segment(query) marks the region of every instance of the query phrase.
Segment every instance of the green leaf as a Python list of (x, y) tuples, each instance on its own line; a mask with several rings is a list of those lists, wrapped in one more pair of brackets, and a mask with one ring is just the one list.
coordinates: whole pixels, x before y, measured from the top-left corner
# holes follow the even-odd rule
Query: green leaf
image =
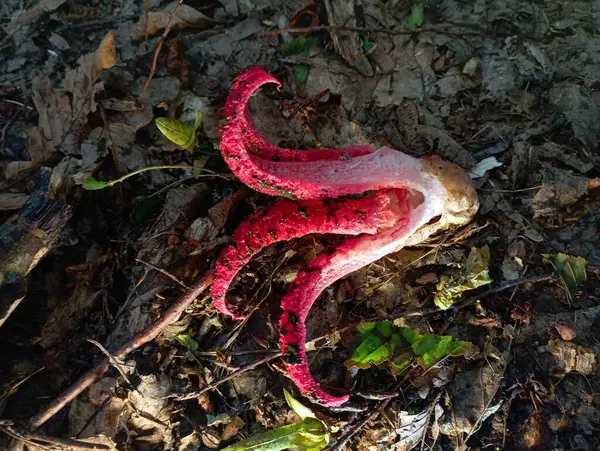
[(284, 56), (307, 55), (308, 54), (313, 43), (313, 37), (306, 37), (302, 36), (291, 40), (282, 44), (281, 48), (281, 52)]
[(294, 78), (297, 83), (301, 83), (305, 82), (308, 78), (309, 72), (309, 65), (299, 64), (294, 66)]
[(344, 363), (347, 368), (353, 368), (366, 369), (373, 365), (377, 366), (391, 358), (397, 345), (400, 344), (399, 335), (394, 334), (394, 329), (390, 321), (383, 321), (375, 323), (365, 322), (358, 326), (361, 333), (361, 343), (354, 351), (350, 359), (346, 360)]
[(425, 369), (430, 368), (444, 358), (451, 355), (455, 356), (464, 354), (467, 348), (471, 346), (471, 343), (454, 339), (452, 336), (441, 336), (433, 334), (420, 335), (409, 328), (404, 327), (400, 329), (405, 339), (410, 343), (412, 351), (417, 358), (417, 362)]
[(377, 323), (367, 322), (358, 325), (361, 332), (360, 343), (351, 356), (344, 364), (349, 368), (353, 367), (363, 369), (374, 365), (378, 366), (386, 362), (394, 374), (401, 374), (415, 358), (424, 369), (428, 369), (449, 355), (462, 355), (472, 344), (468, 342), (457, 340), (450, 336), (440, 336), (433, 334), (422, 335), (407, 327), (396, 327), (389, 321), (382, 321)]
[(292, 396), (286, 389), (283, 389), (285, 398), (288, 405), (301, 419), (312, 418), (316, 418), (315, 414), (308, 408), (302, 404), (294, 398)]
[(182, 147), (187, 150), (193, 151), (196, 141), (196, 131), (201, 124), (202, 114), (200, 110), (196, 110), (196, 122), (192, 125), (187, 124), (172, 118), (162, 117), (156, 118), (155, 122), (158, 128), (164, 136), (172, 142)]
[(109, 186), (107, 182), (96, 180), (94, 177), (90, 176), (82, 183), (82, 188), (86, 190), (100, 190), (105, 188)]
[(473, 247), (468, 257), (462, 274), (457, 278), (442, 276), (436, 287), (437, 291), (434, 297), (434, 302), (436, 306), (444, 310), (449, 308), (462, 297), (463, 292), (474, 289), (492, 282), (489, 272), (490, 252), (487, 245), (481, 248)]
[(312, 418), (306, 418), (300, 422), (290, 425), (283, 426), (272, 430), (257, 434), (224, 449), (221, 451), (278, 451), (292, 448), (294, 449), (310, 451), (318, 451), (323, 449), (329, 444), (329, 436), (326, 426), (319, 420)]
[(423, 7), (416, 5), (412, 7), (411, 14), (405, 19), (404, 27), (406, 31), (412, 31), (421, 26), (424, 20), (424, 16)]
[(375, 45), (375, 43), (371, 41), (367, 38), (366, 37), (362, 39), (362, 46), (363, 50), (365, 53), (369, 53), (374, 49)]
[(226, 424), (230, 422), (231, 418), (229, 414), (225, 413), (215, 415), (207, 414), (206, 418), (207, 424), (208, 427), (212, 426), (216, 426), (220, 424)]
[(586, 281), (587, 279), (586, 269), (587, 261), (582, 257), (577, 257), (562, 253), (556, 254), (543, 254), (544, 260), (552, 265), (564, 284), (571, 297), (576, 295), (578, 285)]
[(192, 338), (189, 334), (178, 334), (176, 337), (179, 342), (190, 351), (194, 351), (197, 350), (199, 345), (197, 341)]

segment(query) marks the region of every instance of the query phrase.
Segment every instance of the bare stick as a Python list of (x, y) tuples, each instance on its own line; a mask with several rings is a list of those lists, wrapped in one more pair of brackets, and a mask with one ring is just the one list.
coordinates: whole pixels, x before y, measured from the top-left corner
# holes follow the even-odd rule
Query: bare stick
[(171, 29), (172, 21), (179, 9), (183, 3), (183, 0), (179, 0), (178, 4), (176, 6), (170, 16), (166, 27), (162, 35), (159, 39), (157, 45), (154, 55), (151, 71), (145, 83), (140, 95), (144, 93), (147, 89), (156, 71), (157, 61), (164, 42), (167, 36)]
[(0, 426), (0, 429), (15, 439), (35, 444), (39, 446), (39, 444), (34, 442), (42, 442), (62, 446), (64, 446), (74, 450), (110, 450), (109, 446), (102, 444), (91, 443), (59, 437), (51, 437), (44, 434), (27, 432), (22, 432), (16, 429), (12, 426)]
[(391, 400), (391, 398), (388, 398), (379, 403), (374, 410), (368, 413), (362, 418), (357, 422), (352, 425), (350, 429), (345, 432), (336, 442), (335, 444), (326, 449), (329, 451), (340, 451), (347, 443), (352, 437), (362, 430), (365, 425), (370, 421), (376, 418), (387, 406)]
[(166, 396), (165, 398), (174, 398), (178, 401), (182, 401), (196, 398), (220, 385), (225, 382), (243, 373), (253, 369), (265, 363), (280, 357), (282, 356), (280, 352), (276, 354), (271, 354), (248, 365), (241, 367), (222, 378), (200, 389), (181, 394), (175, 394)]
[(416, 317), (425, 316), (437, 313), (457, 311), (476, 303), (479, 300), (488, 297), (493, 294), (527, 283), (534, 283), (546, 281), (554, 281), (559, 279), (555, 274), (540, 275), (542, 276), (525, 277), (505, 282), (478, 295), (471, 296), (463, 301), (455, 304), (446, 310), (441, 309), (436, 307), (405, 312), (392, 315), (379, 316), (361, 320), (349, 324), (324, 335), (319, 336), (311, 340), (306, 344), (314, 344), (319, 341), (326, 339), (334, 333), (341, 333), (354, 328), (359, 325), (365, 322), (374, 322), (387, 320), (392, 321), (401, 318)]
[[(151, 341), (163, 331), (168, 325), (178, 320), (180, 316), (194, 300), (204, 292), (212, 283), (212, 271), (210, 271), (193, 286), (192, 290), (186, 293), (170, 306), (159, 320), (137, 335), (130, 341), (113, 353), (113, 357), (123, 359), (131, 352), (145, 344)], [(105, 358), (96, 366), (82, 376), (56, 399), (32, 418), (29, 423), (30, 428), (34, 430), (38, 428), (58, 412), (93, 383), (110, 368), (110, 362), (108, 358)]]

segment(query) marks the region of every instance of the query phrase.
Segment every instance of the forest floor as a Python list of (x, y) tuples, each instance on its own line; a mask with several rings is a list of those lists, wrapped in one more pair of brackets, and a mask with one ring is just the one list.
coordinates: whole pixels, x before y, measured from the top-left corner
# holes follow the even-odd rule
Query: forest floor
[[(42, 179), (48, 178), (47, 197), (70, 207), (70, 217), (46, 256), (26, 275), (26, 295), (0, 328), (0, 449), (82, 449), (83, 443), (97, 443), (98, 449), (183, 451), (217, 449), (300, 420), (285, 402), (283, 388), (314, 412), (330, 431), (329, 449), (368, 450), (486, 450), (600, 450), (600, 243), (600, 7), (593, 1), (380, 0), (304, 2), (300, 0), (186, 0), (178, 7), (176, 2), (131, 0), (44, 0), (30, 2), (0, 1), (0, 225), (19, 217)], [(245, 268), (231, 291), (231, 301), (251, 306), (253, 314), (241, 324), (219, 315), (206, 292), (154, 339), (110, 365), (109, 371), (34, 431), (27, 422), (104, 357), (103, 349), (113, 352), (154, 321), (211, 267), (234, 230), (249, 215), (270, 203), (270, 197), (245, 188), (225, 165), (218, 148), (221, 111), (235, 76), (249, 66), (262, 66), (284, 83), (280, 92), (268, 86), (251, 100), (257, 126), (271, 142), (297, 148), (340, 147), (366, 143), (384, 144), (417, 157), (436, 154), (467, 169), (477, 189), (481, 207), (471, 224), (390, 255), (335, 283), (318, 299), (307, 321), (308, 338), (323, 337), (311, 344), (309, 356), (313, 374), (328, 390), (354, 394), (350, 409), (333, 410), (310, 404), (290, 382), (278, 355), (279, 300), (301, 263), (323, 246), (323, 237), (312, 236), (268, 247)], [(358, 368), (350, 363), (365, 336), (346, 326), (372, 318), (389, 319), (395, 331), (407, 329), (470, 343), (468, 352), (455, 353), (425, 369), (416, 359), (403, 371), (394, 371), (391, 355)], [(167, 116), (192, 125), (199, 110), (203, 114), (193, 151), (184, 150), (161, 134), (154, 119)], [(431, 308), (443, 285), (466, 290), (464, 308), (403, 319), (403, 312)], [(196, 168), (147, 171), (103, 190), (83, 190), (84, 179), (113, 180), (130, 172), (157, 165), (188, 165)], [(343, 35), (358, 52), (344, 59), (333, 42)], [(208, 387), (205, 393), (180, 401), (167, 396)]]

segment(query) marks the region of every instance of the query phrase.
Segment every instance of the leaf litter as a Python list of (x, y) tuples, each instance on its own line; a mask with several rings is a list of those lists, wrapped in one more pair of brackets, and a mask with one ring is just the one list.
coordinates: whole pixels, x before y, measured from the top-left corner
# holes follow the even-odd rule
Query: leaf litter
[[(415, 155), (440, 154), (472, 171), (482, 205), (473, 233), (459, 240), (443, 236), (415, 252), (403, 251), (344, 280), (322, 296), (320, 313), (309, 321), (309, 338), (325, 334), (333, 340), (313, 342), (310, 365), (320, 379), (345, 392), (408, 392), (416, 401), (409, 405), (396, 396), (382, 416), (368, 422), (349, 449), (410, 449), (426, 443), (450, 450), (491, 444), (517, 448), (535, 432), (542, 449), (549, 429), (564, 448), (574, 431), (581, 448), (594, 449), (600, 445), (589, 431), (598, 426), (595, 394), (599, 349), (592, 333), (597, 327), (597, 231), (598, 100), (595, 88), (597, 41), (586, 24), (598, 14), (582, 1), (565, 13), (547, 5), (526, 5), (515, 0), (483, 5), (444, 1), (436, 5), (362, 5), (369, 13), (355, 19), (364, 32), (334, 33), (337, 44), (325, 33), (267, 35), (290, 22), (306, 5), (271, 1), (221, 2), (221, 6), (181, 5), (147, 93), (138, 96), (150, 69), (155, 43), (176, 3), (151, 1), (146, 48), (144, 10), (131, 2), (93, 6), (95, 20), (108, 19), (102, 26), (63, 28), (75, 15), (65, 1), (43, 1), (24, 10), (18, 2), (6, 2), (0, 10), (9, 19), (3, 28), (0, 84), (19, 88), (3, 91), (3, 99), (25, 105), (3, 134), (1, 207), (18, 211), (32, 192), (38, 166), (53, 168), (51, 196), (68, 199), (80, 211), (58, 245), (32, 277), (33, 286), (14, 320), (0, 330), (6, 353), (1, 382), (8, 395), (2, 418), (27, 417), (90, 366), (97, 350), (84, 340), (93, 337), (112, 350), (158, 317), (183, 288), (175, 280), (188, 285), (212, 262), (238, 222), (273, 201), (253, 193), (239, 193), (239, 186), (226, 178), (193, 179), (202, 171), (172, 169), (145, 172), (110, 188), (104, 184), (147, 166), (183, 165), (220, 173), (218, 126), (222, 101), (234, 76), (249, 65), (266, 65), (271, 73), (288, 74), (281, 93), (263, 92), (254, 102), (258, 125), (285, 146), (336, 146), (371, 141), (407, 148)], [(236, 295), (248, 299), (274, 270), (278, 253), (290, 251), (289, 267), (276, 270), (266, 299), (227, 351), (221, 351), (232, 326), (217, 319), (207, 299), (198, 299), (178, 326), (127, 361), (134, 390), (116, 372), (96, 383), (69, 408), (69, 436), (75, 436), (92, 416), (82, 437), (115, 446), (174, 448), (224, 447), (298, 421), (285, 406), (283, 389), (291, 386), (273, 363), (242, 375), (186, 407), (185, 416), (162, 396), (208, 384), (253, 360), (242, 353), (262, 351), (276, 342), (277, 309), (272, 302), (295, 277), (294, 265), (316, 253), (316, 240), (297, 241), (291, 249), (275, 248), (263, 252), (236, 284)], [(424, 321), (397, 321), (359, 340), (342, 326), (374, 317), (397, 316), (413, 308), (447, 307), (504, 283), (555, 272), (560, 282), (525, 283), (486, 297), (453, 317), (439, 312)], [(337, 438), (353, 416), (314, 407), (315, 413)], [(553, 388), (570, 415), (555, 418), (558, 408), (551, 395), (540, 395), (542, 386)], [(181, 45), (178, 68), (167, 61), (171, 39)], [(156, 121), (165, 120), (177, 134), (169, 146)], [(104, 189), (82, 193), (81, 184), (90, 177)], [(40, 355), (51, 365), (29, 381)], [(375, 32), (382, 26), (416, 33), (397, 36)], [(291, 100), (302, 100), (299, 116), (286, 114)], [(513, 323), (515, 311), (528, 312), (529, 322)], [(74, 275), (60, 270), (80, 264), (89, 268)], [(341, 51), (350, 47), (361, 53), (355, 62)], [(450, 30), (456, 35), (421, 31), (429, 26)], [(555, 419), (549, 423), (521, 420), (538, 415)], [(460, 35), (475, 30), (455, 24), (471, 22), (480, 35)], [(345, 48), (338, 39), (346, 35), (357, 40)], [(506, 423), (509, 433), (499, 435), (495, 425)], [(460, 356), (466, 342), (472, 343), (467, 359)], [(358, 349), (372, 341), (370, 351), (354, 356)], [(202, 123), (193, 128), (197, 110), (202, 112)], [(309, 25), (332, 25), (321, 17)], [(189, 81), (180, 66), (192, 68)], [(324, 102), (313, 98), (328, 89)], [(110, 249), (115, 257), (99, 261)]]

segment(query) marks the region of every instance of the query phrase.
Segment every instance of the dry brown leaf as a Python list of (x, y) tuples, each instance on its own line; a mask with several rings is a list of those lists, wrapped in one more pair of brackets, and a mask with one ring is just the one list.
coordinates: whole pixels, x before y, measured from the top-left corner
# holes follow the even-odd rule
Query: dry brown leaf
[(562, 339), (566, 341), (570, 341), (574, 339), (577, 335), (577, 334), (576, 330), (572, 327), (562, 323), (557, 323), (556, 322), (555, 327), (559, 334)]
[(564, 373), (577, 372), (587, 376), (596, 375), (598, 368), (597, 356), (594, 351), (590, 348), (578, 346), (573, 343), (560, 340), (550, 340), (548, 344), (548, 350), (554, 355), (558, 362), (560, 370)]
[(63, 4), (67, 0), (42, 0), (31, 8), (17, 15), (13, 16), (11, 22), (4, 26), (4, 30), (8, 36), (10, 36), (24, 25), (32, 24), (42, 17), (45, 13), (54, 11)]
[(32, 80), (33, 100), (39, 115), (38, 126), (40, 135), (33, 135), (30, 129), (30, 140), (33, 140), (31, 153), (36, 155), (37, 160), (33, 162), (37, 164), (42, 162), (60, 146), (65, 153), (76, 153), (77, 145), (77, 136), (69, 132), (74, 118), (73, 112), (68, 95), (55, 90), (49, 77), (45, 74), (40, 74)]
[[(175, 16), (171, 22), (171, 28), (180, 28), (192, 27), (201, 28), (206, 26), (211, 23), (211, 19), (195, 9), (183, 3), (179, 8)], [(172, 2), (161, 11), (148, 12), (148, 36), (154, 36), (160, 31), (166, 28), (171, 14), (174, 10), (178, 2)], [(145, 18), (143, 15), (139, 21), (133, 32), (131, 40), (134, 42), (143, 40), (145, 37)]]
[(26, 161), (14, 161), (7, 164), (5, 171), (5, 177), (7, 182), (11, 182), (17, 180), (21, 172), (26, 171), (33, 168), (33, 163)]
[(0, 210), (14, 210), (22, 208), (29, 199), (29, 195), (22, 193), (0, 193)]
[(243, 420), (238, 416), (233, 416), (227, 425), (225, 426), (221, 436), (221, 440), (225, 442), (229, 440), (234, 437), (245, 424)]
[(115, 33), (111, 30), (106, 34), (96, 52), (96, 71), (98, 76), (102, 70), (111, 69), (117, 62), (117, 58), (115, 40)]

